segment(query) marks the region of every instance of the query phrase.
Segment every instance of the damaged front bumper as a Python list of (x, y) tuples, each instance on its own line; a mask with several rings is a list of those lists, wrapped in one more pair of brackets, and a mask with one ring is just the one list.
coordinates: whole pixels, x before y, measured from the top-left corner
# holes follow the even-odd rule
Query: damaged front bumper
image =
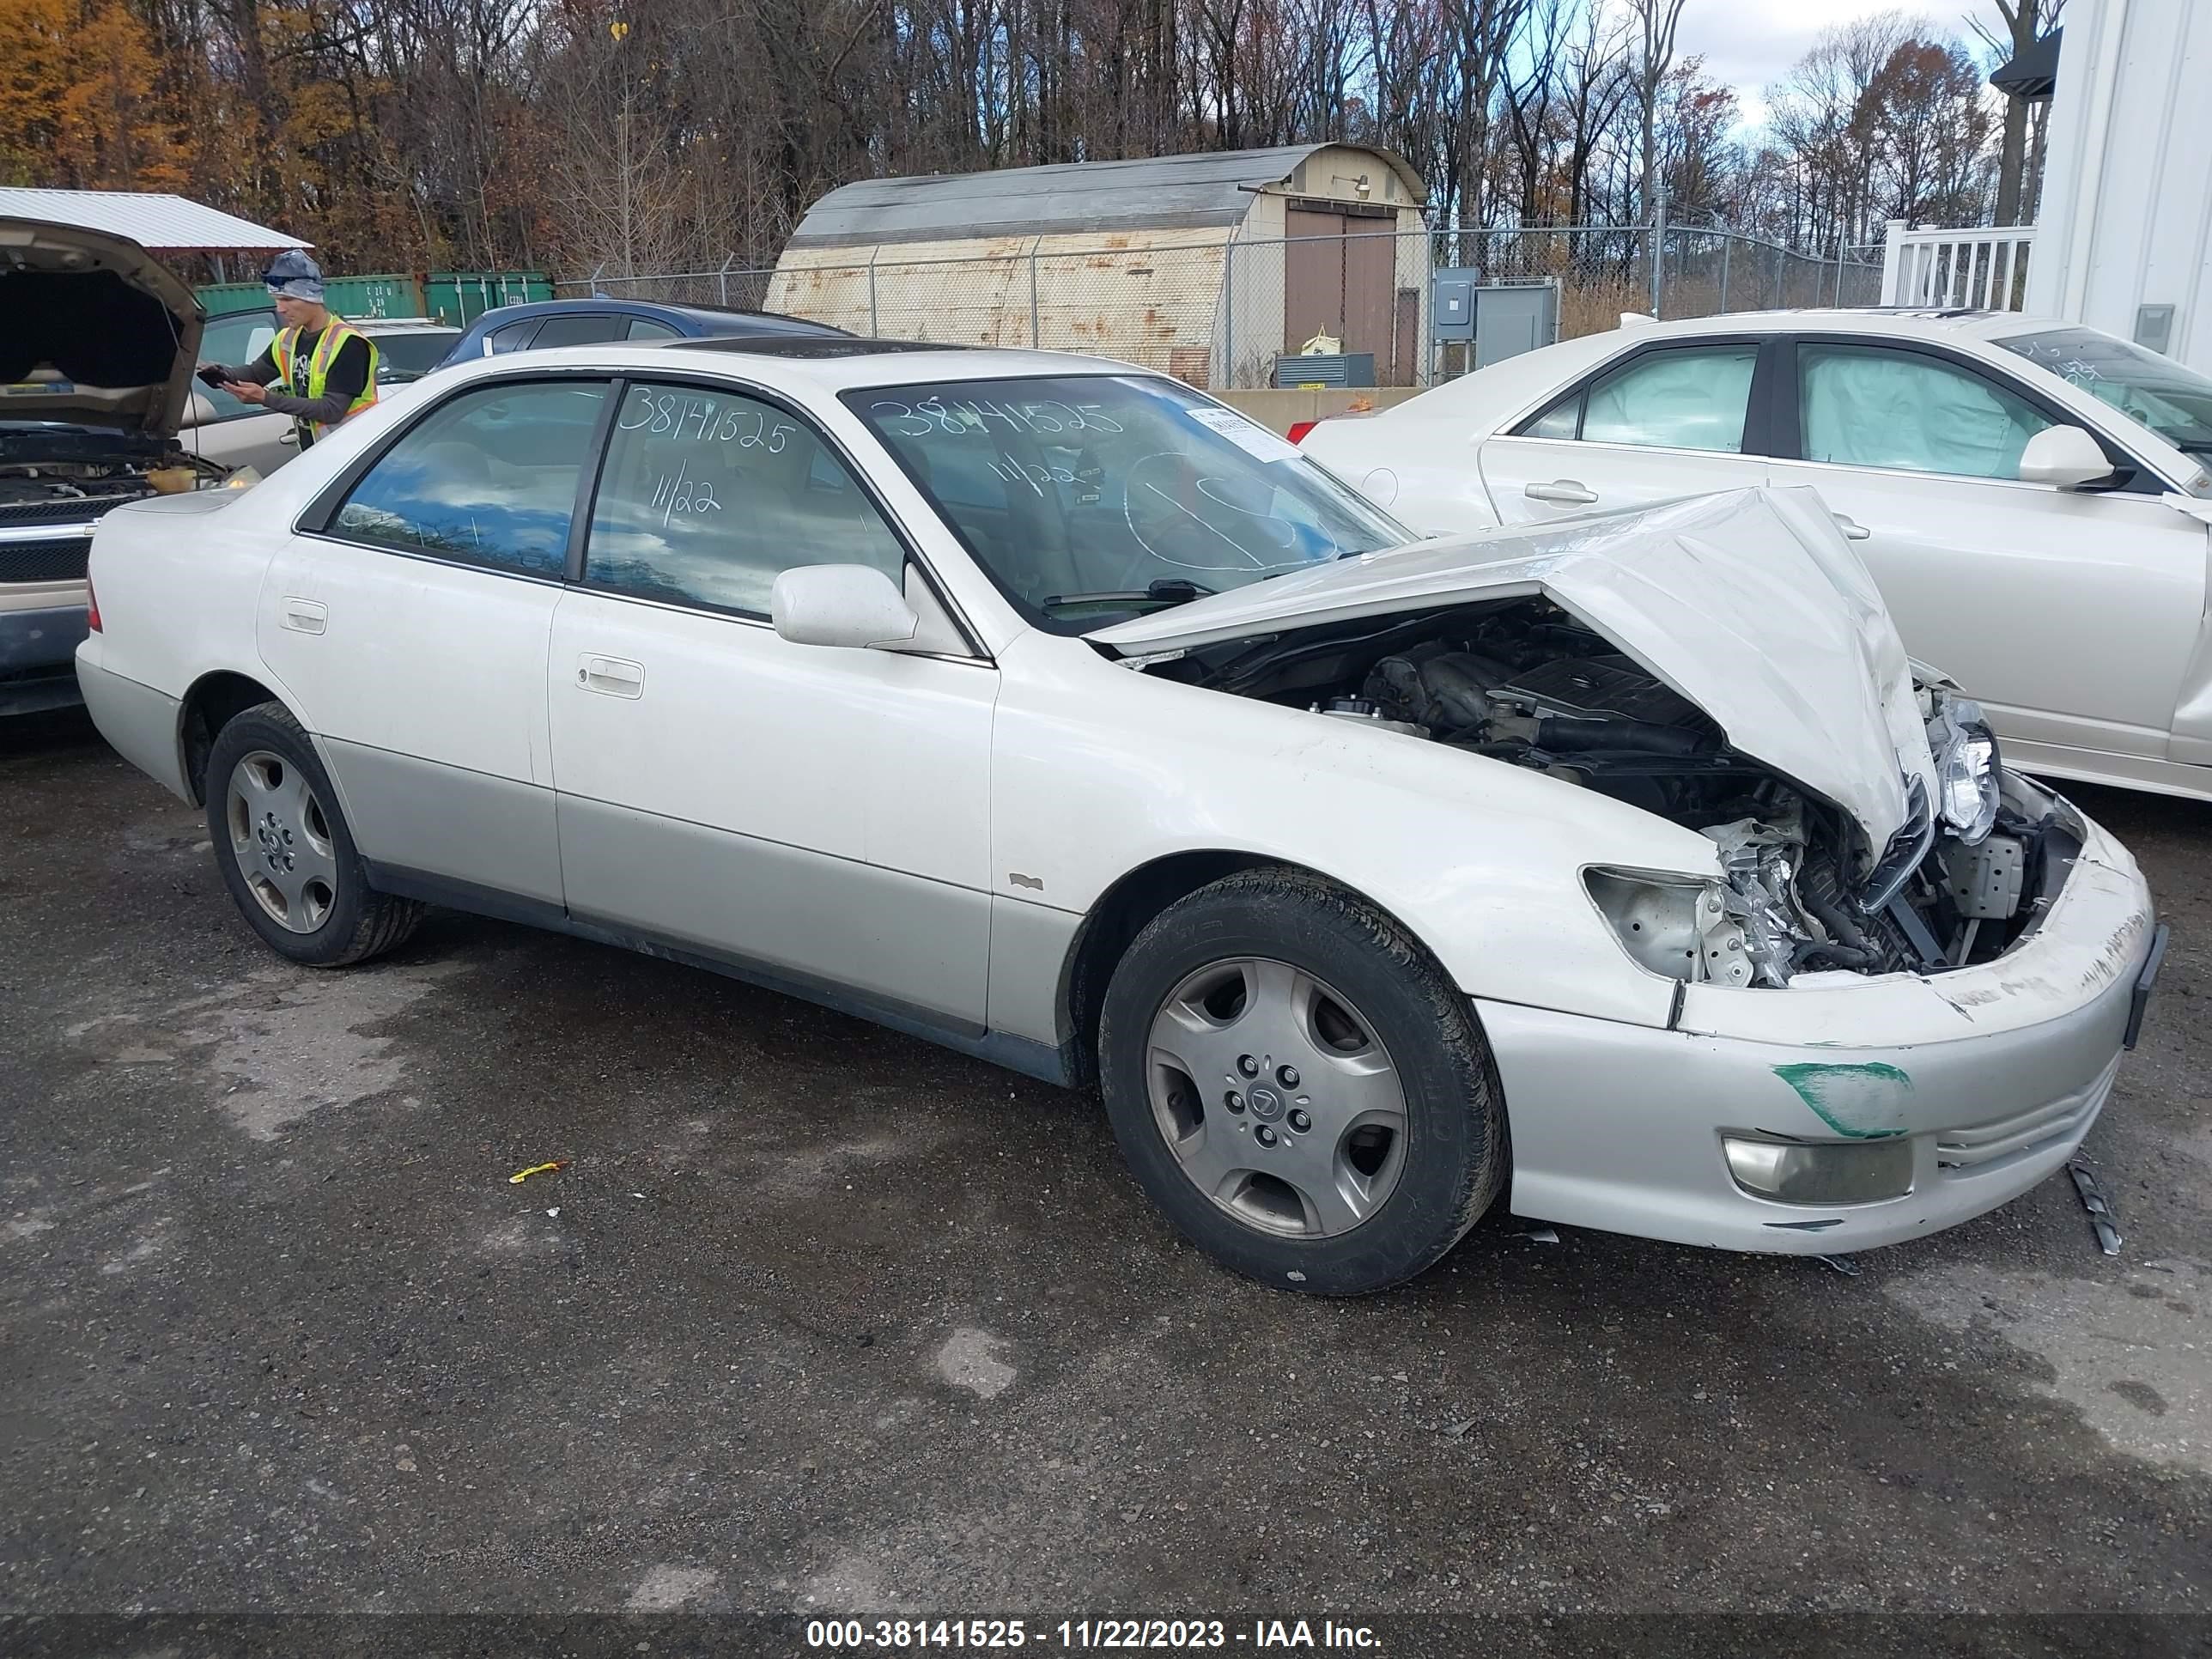
[[(2155, 935), (2151, 896), (2130, 855), (2099, 827), (2088, 823), (2081, 852), (2039, 927), (1996, 961), (1932, 975), (1813, 974), (1777, 990), (1688, 984), (1672, 1028), (1662, 1030), (1482, 1000), (1475, 1003), (1503, 1081), (1514, 1148), (1513, 1211), (1531, 1218), (1700, 1245), (1768, 1252), (1838, 1253), (1904, 1242), (1964, 1221), (2009, 1200), (2065, 1163), (2104, 1106), (2133, 1024)], [(1745, 1145), (1834, 1148), (1838, 1191), (1887, 1191), (1891, 1194), (1832, 1203), (1785, 1202), (1746, 1189), (1763, 1160)], [(1857, 1161), (1847, 1148), (1880, 1149)]]

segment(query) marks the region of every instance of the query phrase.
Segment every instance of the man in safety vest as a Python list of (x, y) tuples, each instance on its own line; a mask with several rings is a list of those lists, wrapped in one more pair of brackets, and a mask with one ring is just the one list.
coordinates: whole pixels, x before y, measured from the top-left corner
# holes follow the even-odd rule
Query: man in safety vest
[[(372, 341), (325, 309), (322, 275), (315, 263), (302, 251), (280, 252), (264, 276), (280, 327), (262, 356), (246, 366), (200, 364), (199, 379), (244, 401), (293, 416), (302, 449), (345, 419), (375, 403), (377, 354)], [(273, 381), (283, 389), (268, 389)]]

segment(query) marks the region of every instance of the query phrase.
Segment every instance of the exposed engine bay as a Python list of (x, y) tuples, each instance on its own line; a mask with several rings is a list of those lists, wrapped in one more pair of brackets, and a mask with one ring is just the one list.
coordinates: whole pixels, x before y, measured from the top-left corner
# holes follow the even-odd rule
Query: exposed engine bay
[(0, 426), (0, 507), (47, 502), (78, 501), (88, 518), (112, 505), (168, 489), (191, 489), (201, 479), (220, 480), (225, 469), (191, 455), (174, 441), (146, 435), (42, 422)]
[[(186, 490), (224, 477), (224, 468), (193, 458), (173, 442), (145, 435), (43, 423), (0, 427), (0, 547), (5, 547), (10, 529), (63, 524), (90, 524), (117, 506), (154, 495)], [(51, 579), (82, 574), (81, 557), (71, 568), (46, 568), (61, 551), (38, 555), (28, 548), (15, 561), (0, 560), (0, 580)]]
[(1856, 823), (1833, 805), (1728, 744), (1724, 732), (1701, 709), (1547, 598), (1523, 597), (1334, 624), (1197, 648), (1148, 672), (1453, 747), (1593, 790), (1702, 833), (1716, 843), (1726, 880), (1669, 879), (1644, 872), (1588, 872), (1589, 891), (1632, 957), (1651, 969), (1688, 982), (1779, 986), (1804, 973), (1934, 972), (1990, 960), (2034, 928), (2080, 849), (2081, 824), (2067, 804), (2003, 772), (1978, 708), (1939, 685), (1918, 689), (1940, 780), (1936, 801), (1912, 782), (1913, 821), (1886, 848), (1869, 848)]

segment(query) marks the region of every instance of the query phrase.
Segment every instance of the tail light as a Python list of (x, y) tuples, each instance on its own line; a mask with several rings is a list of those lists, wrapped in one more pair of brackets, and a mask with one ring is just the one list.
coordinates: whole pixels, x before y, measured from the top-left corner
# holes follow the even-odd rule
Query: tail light
[(88, 626), (90, 632), (98, 633), (102, 631), (102, 623), (96, 597), (88, 578), (87, 583), (88, 602)]
[(1318, 420), (1306, 420), (1293, 422), (1288, 429), (1287, 440), (1294, 445), (1302, 443), (1306, 435), (1320, 423)]

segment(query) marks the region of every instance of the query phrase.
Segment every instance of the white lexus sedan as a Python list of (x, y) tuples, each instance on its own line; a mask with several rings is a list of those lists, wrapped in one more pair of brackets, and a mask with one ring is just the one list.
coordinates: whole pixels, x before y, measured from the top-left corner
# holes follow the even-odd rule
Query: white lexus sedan
[(222, 878), (248, 924), (294, 962), (337, 967), (394, 946), (430, 902), (507, 917), (737, 974), (1064, 1085), (1097, 1084), (1136, 1178), (1190, 1238), (1224, 1263), (1278, 1286), (1342, 1294), (1389, 1286), (1434, 1262), (1502, 1193), (1526, 1216), (1744, 1250), (1841, 1252), (1914, 1238), (2002, 1204), (2059, 1166), (2104, 1106), (2160, 954), (2149, 895), (2127, 853), (2063, 799), (2000, 768), (1974, 707), (1912, 669), (1860, 564), (1810, 492), (1753, 490), (1550, 529), (1422, 543), (1279, 439), (1172, 380), (1087, 358), (793, 338), (584, 347), (458, 368), (364, 415), (253, 489), (125, 506), (104, 520), (92, 556), (96, 621), (78, 660), (88, 704), (118, 750), (207, 815)]
[(1759, 313), (1626, 327), (1516, 356), (1371, 417), (1323, 421), (1302, 436), (1307, 451), (1416, 528), (1440, 531), (1524, 524), (1748, 485), (1813, 485), (1873, 574), (1911, 654), (1942, 665), (1982, 702), (2010, 761), (2033, 773), (2212, 799), (2212, 632), (2206, 573), (2212, 562), (2212, 380), (2167, 358), (2091, 328), (2004, 313), (1833, 311)]

